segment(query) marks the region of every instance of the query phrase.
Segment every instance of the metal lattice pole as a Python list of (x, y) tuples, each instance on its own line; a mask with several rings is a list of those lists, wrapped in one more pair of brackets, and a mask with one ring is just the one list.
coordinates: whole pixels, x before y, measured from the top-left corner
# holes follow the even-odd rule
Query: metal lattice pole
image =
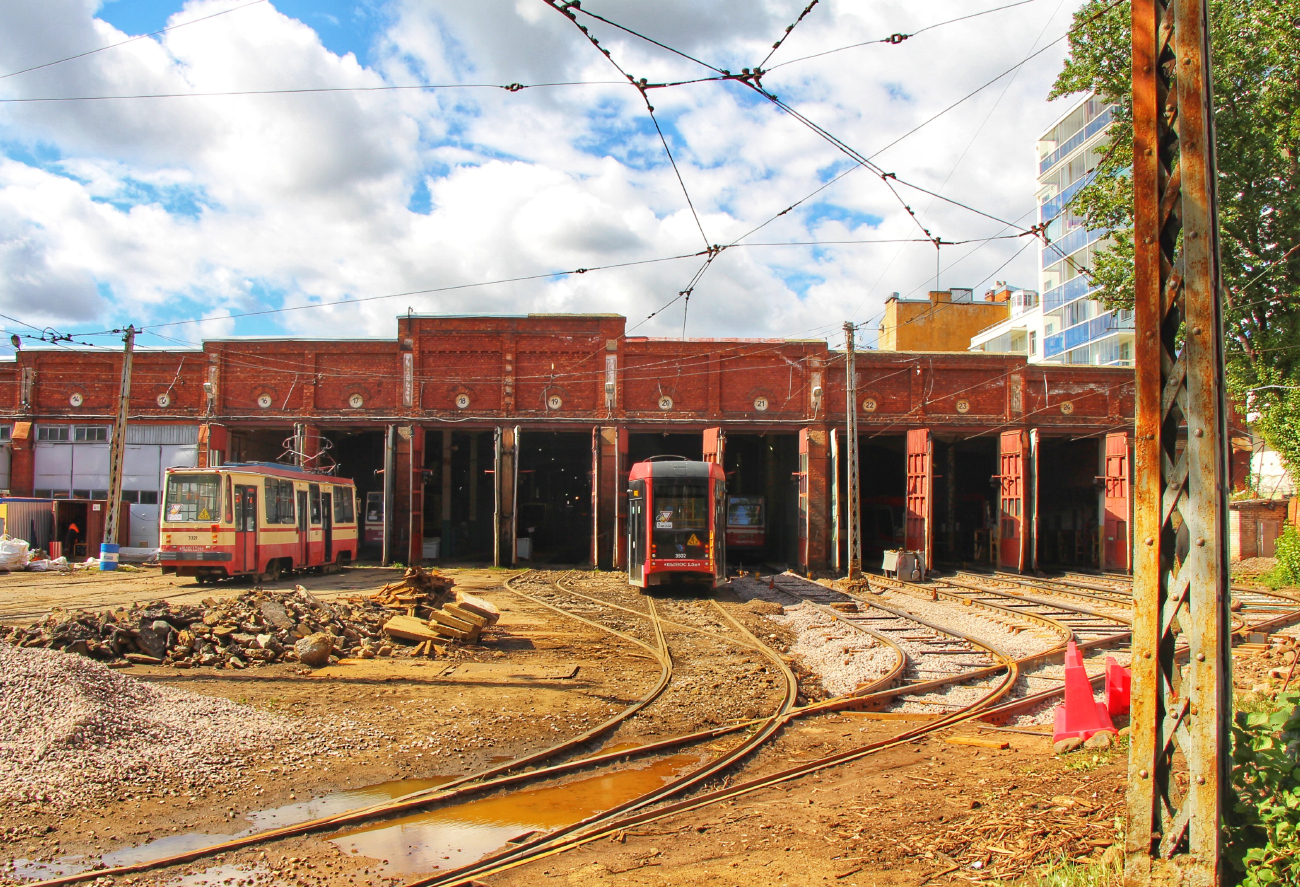
[(861, 573), (860, 495), (859, 456), (857, 418), (857, 401), (855, 355), (855, 340), (856, 324), (845, 322), (844, 327), (846, 338), (846, 372), (847, 476), (848, 481), (847, 488), (848, 554), (847, 574), (850, 579), (857, 578)]
[(1125, 884), (1216, 885), (1222, 874), (1220, 828), (1228, 791), (1231, 700), (1227, 535), (1227, 442), (1207, 7), (1205, 0), (1133, 0), (1133, 58), (1137, 407), (1132, 730), (1129, 779)]

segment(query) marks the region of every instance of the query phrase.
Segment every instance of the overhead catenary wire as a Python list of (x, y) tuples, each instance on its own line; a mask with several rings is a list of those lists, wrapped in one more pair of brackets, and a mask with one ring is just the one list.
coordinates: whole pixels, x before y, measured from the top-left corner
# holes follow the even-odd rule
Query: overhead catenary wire
[[(934, 29), (1031, 3), (1038, 0), (1017, 0), (1011, 3), (931, 24), (910, 33), (897, 32), (886, 37), (856, 43), (788, 60), (764, 69), (769, 73), (785, 66), (826, 56), (849, 50), (877, 44), (897, 45), (907, 40)], [(770, 53), (764, 64), (771, 58)]]
[[(359, 301), (358, 299), (350, 299), (345, 299), (335, 303), (315, 302), (299, 306), (290, 306), (280, 309), (273, 309), (268, 312), (248, 312), (250, 313), (234, 316), (249, 316), (257, 314), (270, 313), (276, 313), (283, 310), (300, 310), (317, 307), (326, 307), (332, 304), (336, 305)], [(514, 87), (518, 87), (519, 89), (528, 88), (518, 84), (513, 84), (503, 87), (499, 85), (487, 84), (481, 84), (477, 85), (471, 84), (448, 84), (447, 87), (456, 87), (467, 86), (472, 87), (476, 86), (496, 88), (512, 89)], [(678, 54), (695, 62), (703, 65), (711, 70), (717, 72), (725, 70), (723, 69), (717, 68), (691, 56), (679, 52)], [(652, 38), (647, 38), (643, 35), (637, 34), (636, 36), (649, 40), (657, 45), (663, 46), (666, 49), (672, 49), (671, 47), (667, 47), (666, 45), (653, 40)], [(916, 33), (934, 28), (947, 23), (948, 22), (940, 22), (922, 29)], [(659, 132), (661, 138), (664, 142), (665, 149), (667, 150), (668, 144), (661, 129)], [(967, 18), (974, 17), (974, 15), (983, 14), (985, 13), (976, 13), (969, 16), (964, 16), (959, 19), (949, 20), (952, 21), (959, 21)], [(819, 193), (823, 188), (828, 186), (833, 183), (834, 180), (825, 184), (814, 193)], [(782, 212), (788, 211), (803, 201), (798, 201)], [(682, 298), (688, 298), (690, 297), (684, 294), (688, 291), (684, 290), (678, 296)], [(416, 86), (407, 86), (405, 87), (394, 87), (397, 88), (420, 88)], [(852, 171), (852, 167), (840, 175), (847, 175), (847, 173)], [(602, 81), (609, 83), (616, 83), (619, 81)], [(432, 291), (444, 291), (442, 287), (437, 289)], [(703, 267), (707, 268), (710, 263), (706, 262)], [(608, 52), (602, 49), (603, 53), (609, 56)], [(690, 194), (686, 194), (688, 201), (690, 200)], [(406, 295), (408, 294), (394, 294), (394, 296)], [(910, 183), (904, 183), (911, 187), (918, 187), (916, 186), (911, 186)], [(983, 12), (997, 11), (995, 10), (987, 10)], [(1010, 6), (1021, 5), (1019, 4), (1010, 4)], [(678, 171), (679, 182), (680, 180), (680, 171)], [(668, 151), (669, 155), (671, 160), (671, 151)], [(1008, 7), (998, 7), (998, 9), (1005, 8), (1010, 8)], [(611, 23), (612, 25), (617, 26), (617, 23)], [(608, 20), (602, 18), (602, 21), (608, 21)], [(562, 274), (567, 272), (560, 272), (557, 274)], [(701, 227), (701, 233), (703, 234), (702, 225)], [(696, 217), (698, 224), (698, 214)], [(519, 280), (522, 278), (516, 278), (515, 280)], [(719, 79), (717, 78), (707, 78), (710, 79)], [(553, 275), (543, 275), (546, 276), (555, 276)], [(629, 82), (631, 82), (631, 78), (629, 77)], [(504, 281), (508, 283), (513, 281)], [(688, 287), (689, 290), (694, 287)], [(420, 294), (418, 292), (411, 294)], [(673, 167), (676, 168), (675, 162)], [(917, 188), (920, 190), (926, 190), (924, 189)], [(628, 33), (636, 33), (630, 31)], [(366, 89), (366, 87), (362, 87), (362, 89)], [(694, 280), (698, 280), (698, 276)], [(587, 14), (584, 9), (584, 14)], [(557, 85), (564, 85), (562, 84), (554, 84)], [(379, 88), (386, 88), (384, 87), (376, 87)], [(622, 30), (629, 30), (625, 28)], [(656, 120), (656, 126), (658, 125)], [(683, 188), (685, 194), (685, 188)], [(705, 238), (705, 239), (707, 243), (707, 238)], [(372, 298), (378, 298), (377, 296)], [(838, 180), (838, 176), (836, 180)]]

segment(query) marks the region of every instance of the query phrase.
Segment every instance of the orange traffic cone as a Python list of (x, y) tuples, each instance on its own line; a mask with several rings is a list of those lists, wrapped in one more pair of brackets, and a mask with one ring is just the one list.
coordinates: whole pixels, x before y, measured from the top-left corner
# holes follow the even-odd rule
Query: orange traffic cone
[(770, 578), (769, 589), (775, 589), (775, 573)]

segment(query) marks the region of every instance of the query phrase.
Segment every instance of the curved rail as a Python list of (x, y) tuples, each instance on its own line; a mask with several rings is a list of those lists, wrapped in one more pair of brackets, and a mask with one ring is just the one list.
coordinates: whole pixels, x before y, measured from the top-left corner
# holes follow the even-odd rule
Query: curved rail
[[(987, 644), (954, 631), (937, 626), (909, 614), (900, 613), (899, 618), (911, 620), (982, 647), (993, 656), (1003, 661), (1004, 679), (981, 698), (957, 711), (889, 738), (810, 762), (764, 777), (727, 787), (653, 810), (610, 819), (608, 813), (595, 822), (582, 823), (558, 833), (552, 833), (515, 852), (496, 855), (456, 870), (408, 883), (405, 887), (427, 887), (468, 884), (473, 879), (489, 876), (595, 841), (627, 828), (714, 803), (869, 755), (974, 717), (1009, 692), (1019, 676), (1017, 661)], [(857, 697), (842, 697), (788, 711), (773, 718), (780, 726), (798, 717), (837, 709), (874, 694)], [(643, 799), (624, 805), (624, 809), (641, 808), (701, 782), (701, 777), (672, 784)], [(909, 685), (911, 692), (938, 683), (953, 683), (947, 680)], [(895, 694), (898, 688), (877, 692)], [(960, 680), (973, 679), (968, 674)], [(800, 596), (783, 589), (788, 595)]]
[[(259, 832), (216, 844), (152, 860), (109, 868), (94, 869), (33, 883), (29, 887), (57, 887), (103, 877), (115, 877), (188, 862), (207, 856), (239, 849), (268, 841), (357, 823), (459, 798), (469, 794), (537, 778), (541, 770), (502, 779), (496, 778), (574, 749), (609, 731), (638, 712), (661, 694), (671, 678), (672, 664), (652, 602), (649, 618), (653, 620), (660, 650), (634, 637), (553, 606), (521, 591), (510, 584), (532, 571), (522, 571), (502, 582), (506, 589), (541, 606), (620, 637), (646, 650), (660, 664), (660, 675), (654, 687), (620, 712), (576, 737), (485, 770), (466, 775), (436, 788), (410, 793), (390, 801), (300, 823)], [(620, 752), (593, 756), (545, 771), (557, 773), (644, 753), (652, 749), (648, 745)], [(681, 744), (691, 740), (679, 737), (655, 745), (662, 748)], [(738, 728), (721, 728), (730, 733)]]
[[(758, 640), (715, 601), (710, 601), (720, 614), (751, 644), (760, 649), (780, 670), (785, 680), (785, 695), (776, 713), (764, 719), (749, 737), (711, 761), (655, 790), (572, 824), (512, 847), (501, 850), (461, 867), (408, 882), (407, 887), (429, 887), (446, 884), (460, 884), (517, 866), (576, 844), (573, 838), (594, 829), (606, 835), (620, 826), (608, 824), (622, 822), (622, 814), (656, 803), (702, 782), (744, 758), (768, 740), (789, 719), (798, 691), (797, 679), (781, 658)], [(725, 640), (732, 640), (721, 635), (713, 635)]]

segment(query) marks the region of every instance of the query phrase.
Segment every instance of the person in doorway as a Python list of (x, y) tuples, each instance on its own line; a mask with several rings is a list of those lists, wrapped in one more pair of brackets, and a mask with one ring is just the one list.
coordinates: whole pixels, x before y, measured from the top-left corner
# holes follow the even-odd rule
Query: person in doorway
[(76, 523), (70, 523), (65, 537), (63, 555), (70, 560), (74, 557), (74, 547), (80, 536), (80, 529)]

